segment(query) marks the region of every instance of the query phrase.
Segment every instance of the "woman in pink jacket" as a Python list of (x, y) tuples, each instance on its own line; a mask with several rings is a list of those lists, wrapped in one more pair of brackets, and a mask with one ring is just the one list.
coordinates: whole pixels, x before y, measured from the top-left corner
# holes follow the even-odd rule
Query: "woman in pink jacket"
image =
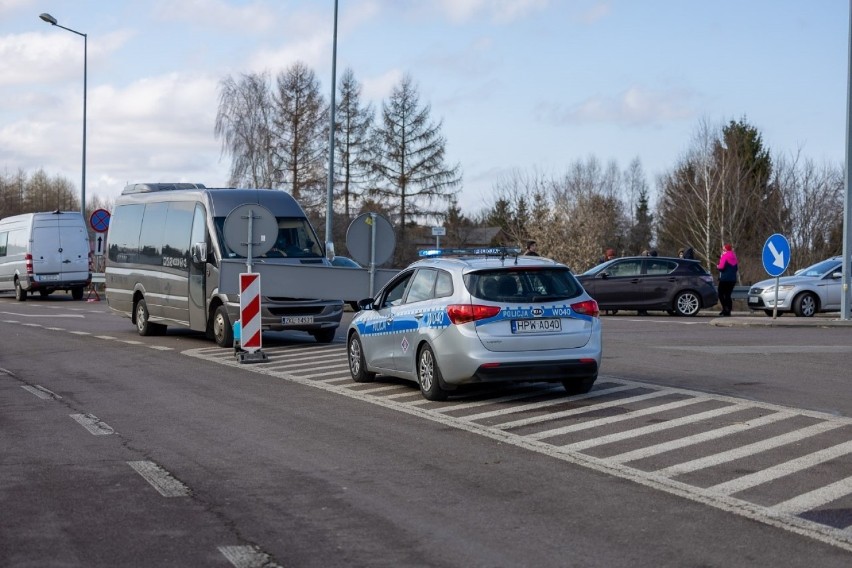
[(738, 264), (738, 260), (731, 244), (727, 242), (722, 248), (722, 252), (717, 267), (720, 272), (719, 276), (718, 293), (719, 299), (722, 309), (719, 316), (730, 316), (732, 308), (732, 293), (737, 281)]

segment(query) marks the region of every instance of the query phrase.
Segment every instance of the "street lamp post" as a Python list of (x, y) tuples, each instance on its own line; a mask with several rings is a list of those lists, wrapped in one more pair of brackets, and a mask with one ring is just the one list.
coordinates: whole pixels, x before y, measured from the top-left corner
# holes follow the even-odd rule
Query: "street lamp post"
[(82, 149), (82, 168), (81, 191), (81, 212), (84, 218), (86, 213), (86, 140), (87, 106), (87, 34), (85, 34), (58, 24), (56, 18), (47, 13), (41, 13), (40, 19), (54, 26), (67, 30), (84, 38), (84, 74), (83, 97), (83, 126)]

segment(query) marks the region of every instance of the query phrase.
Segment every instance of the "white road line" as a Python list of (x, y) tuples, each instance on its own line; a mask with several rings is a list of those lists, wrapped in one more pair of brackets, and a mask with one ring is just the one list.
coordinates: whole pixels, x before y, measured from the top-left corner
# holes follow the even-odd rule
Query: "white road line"
[[(477, 408), (519, 400), (552, 393), (558, 390), (564, 390), (561, 385), (558, 387), (549, 387), (545, 389), (534, 389), (527, 392), (514, 393), (495, 398), (488, 399), (456, 404), (451, 404), (434, 410), (442, 413), (473, 408)], [(499, 390), (494, 390), (487, 393), (479, 393), (482, 394), (489, 394), (495, 392), (499, 392)], [(561, 401), (566, 401), (568, 397), (561, 397)]]
[(77, 335), (91, 335), (91, 333), (90, 332), (80, 331), (72, 331), (69, 333)]
[(26, 313), (4, 312), (0, 312), (1, 313), (10, 315), (18, 317), (33, 318), (83, 318), (86, 317), (82, 315), (68, 314), (32, 314)]
[(167, 471), (155, 463), (150, 461), (127, 461), (128, 465), (138, 473), (164, 497), (181, 497), (188, 496), (190, 492), (189, 488), (181, 482), (176, 479)]
[(811, 467), (847, 454), (852, 453), (852, 441), (848, 441), (768, 468), (708, 488), (710, 491), (719, 492), (726, 495), (730, 495)]
[(66, 331), (66, 329), (65, 328), (53, 327), (47, 327), (46, 329), (53, 331)]
[[(660, 397), (672, 394), (673, 393), (663, 390), (615, 400), (593, 405), (574, 408), (554, 413), (526, 418), (499, 424), (494, 427), (504, 430), (570, 416), (592, 412), (599, 409), (603, 409)], [(597, 391), (571, 398), (570, 400), (578, 400), (588, 399), (616, 392), (628, 390), (636, 388), (635, 386), (627, 385)], [(563, 402), (570, 399), (562, 399)]]
[(347, 371), (346, 373), (342, 373), (317, 379), (315, 379), (319, 382), (324, 382), (329, 384), (334, 383), (339, 383), (343, 384), (352, 381), (351, 376)]
[[(597, 390), (581, 395), (559, 397), (555, 399), (479, 413), (462, 417), (464, 420), (473, 421), (498, 416), (533, 410), (537, 410), (561, 404), (569, 403), (574, 401), (591, 399), (622, 391), (634, 389), (635, 386), (623, 385), (607, 389)], [(617, 402), (621, 403), (631, 400), (642, 400), (664, 395), (663, 390), (652, 393), (630, 398), (621, 399)], [(531, 423), (538, 421), (543, 417), (538, 416), (516, 421), (512, 423), (506, 423), (496, 426), (501, 429), (507, 427), (506, 424)], [(546, 415), (550, 417), (559, 417), (563, 412)], [(589, 412), (592, 407), (583, 407), (582, 412)], [(600, 405), (594, 405), (594, 408), (600, 408), (605, 402)], [(564, 411), (571, 413), (573, 411)]]
[(561, 446), (563, 448), (573, 450), (582, 450), (597, 446), (642, 436), (681, 426), (724, 415), (748, 409), (749, 405), (732, 405), (687, 416), (622, 432), (612, 434)]
[[(286, 371), (315, 370), (319, 367), (316, 362), (295, 363), (291, 361), (286, 361), (276, 360), (275, 364), (267, 364), (266, 368), (272, 371)], [(325, 364), (320, 367), (322, 370), (329, 369), (348, 369), (348, 362), (344, 362), (337, 364)]]
[(170, 351), (175, 350), (171, 347), (154, 345), (152, 345), (148, 346), (152, 349), (156, 350), (165, 351)]
[(821, 506), (846, 496), (852, 493), (852, 476), (851, 476), (834, 483), (824, 486), (775, 505), (770, 508), (773, 511), (786, 514), (797, 515), (807, 511), (815, 509)]
[(632, 411), (616, 416), (602, 418), (568, 426), (557, 428), (528, 435), (531, 439), (538, 440), (597, 427), (607, 425), (640, 417), (650, 415), (700, 403), (711, 400), (703, 397), (695, 397), (638, 410)]
[(759, 354), (757, 355), (803, 353), (807, 354), (816, 353), (843, 353), (852, 352), (852, 346), (812, 345), (751, 345), (747, 346), (741, 345), (716, 345), (694, 346), (667, 346), (653, 346), (658, 349), (675, 350), (723, 355), (732, 354)]
[(71, 414), (70, 417), (76, 421), (89, 431), (92, 435), (109, 435), (114, 433), (114, 430), (108, 425), (100, 420), (95, 416), (91, 414)]
[(131, 345), (141, 345), (145, 344), (141, 341), (137, 340), (119, 340), (119, 342)]
[[(356, 390), (361, 393), (375, 394), (383, 392), (400, 390), (399, 389), (403, 388), (407, 388), (403, 385), (380, 385), (370, 388), (360, 388)], [(410, 392), (406, 392), (405, 394), (410, 394)]]
[(44, 400), (55, 399), (62, 399), (62, 397), (45, 388), (38, 385), (22, 385), (22, 388), (33, 394), (39, 398)]
[(682, 463), (658, 470), (654, 473), (667, 477), (673, 477), (735, 460), (754, 454), (786, 445), (844, 426), (846, 424), (831, 422), (823, 422), (814, 425), (793, 431), (788, 433), (712, 455)]
[(271, 557), (254, 546), (246, 545), (241, 546), (219, 546), (218, 549), (235, 568), (280, 568), (279, 565), (272, 563)]
[(334, 370), (341, 371), (345, 369), (348, 369), (348, 365), (344, 364), (345, 365), (328, 366), (324, 366), (322, 371), (317, 373), (305, 374), (298, 374), (299, 378), (310, 379), (317, 377), (323, 377), (327, 376), (330, 372), (334, 372)]
[(40, 328), (45, 327), (41, 324), (29, 323), (23, 322), (25, 323), (21, 323), (20, 325), (28, 327), (33, 327)]
[[(641, 485), (674, 495), (799, 535), (852, 552), (852, 529), (840, 529), (793, 515), (776, 514), (766, 507), (737, 498), (716, 493), (673, 479), (578, 452), (565, 451), (543, 442), (530, 440), (527, 436), (514, 434), (495, 427), (451, 417), (416, 405), (364, 394), (337, 384), (271, 373), (258, 366), (242, 367), (246, 371), (272, 376), (372, 404), (492, 439), (500, 443), (508, 444), (602, 473), (629, 480)], [(796, 409), (721, 395), (712, 395), (712, 400), (741, 404), (746, 402), (755, 407), (775, 412), (795, 412), (796, 416), (805, 416), (836, 424), (834, 428), (852, 424), (852, 420), (806, 409)], [(651, 389), (659, 387), (618, 377), (607, 377), (607, 380), (614, 380), (639, 388)], [(668, 388), (663, 394), (677, 393), (692, 396), (705, 394), (684, 389)], [(181, 351), (182, 355), (211, 360), (197, 349)], [(222, 364), (235, 368), (241, 368), (236, 362), (223, 360)], [(593, 406), (584, 411), (594, 411)]]
[(110, 340), (116, 340), (117, 338), (112, 336), (104, 335), (96, 335), (95, 337), (99, 339)]
[(646, 447), (609, 457), (607, 460), (617, 463), (624, 463), (649, 457), (677, 449), (716, 439), (790, 418), (797, 415), (792, 412), (778, 412), (745, 422), (731, 425), (713, 430), (655, 445)]

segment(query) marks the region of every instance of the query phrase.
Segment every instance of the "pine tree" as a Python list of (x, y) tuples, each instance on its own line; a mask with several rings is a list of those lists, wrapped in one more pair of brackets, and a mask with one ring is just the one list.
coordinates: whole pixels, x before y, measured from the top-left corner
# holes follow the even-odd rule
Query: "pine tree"
[(447, 202), (456, 192), (455, 188), (461, 183), (459, 164), (448, 166), (445, 160), (446, 142), (441, 133), (441, 123), (432, 123), (430, 118), (431, 108), (427, 105), (421, 107), (417, 90), (410, 76), (406, 75), (392, 93), (389, 100), (382, 105), (381, 121), (374, 130), (374, 172), (376, 176), (375, 184), (369, 192), (371, 196), (392, 204), (399, 229), (398, 245), (403, 252), (408, 245), (407, 228), (417, 220), (435, 216), (441, 213), (435, 202)]

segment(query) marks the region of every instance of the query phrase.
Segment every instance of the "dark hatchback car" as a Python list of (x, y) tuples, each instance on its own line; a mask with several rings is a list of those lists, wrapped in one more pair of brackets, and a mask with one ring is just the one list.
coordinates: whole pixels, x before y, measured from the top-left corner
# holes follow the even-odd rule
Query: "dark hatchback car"
[(703, 308), (709, 308), (717, 303), (718, 297), (713, 278), (698, 261), (678, 258), (640, 256), (617, 258), (600, 264), (577, 276), (586, 290), (598, 303), (600, 312), (622, 310), (663, 310), (671, 315), (694, 316)]

